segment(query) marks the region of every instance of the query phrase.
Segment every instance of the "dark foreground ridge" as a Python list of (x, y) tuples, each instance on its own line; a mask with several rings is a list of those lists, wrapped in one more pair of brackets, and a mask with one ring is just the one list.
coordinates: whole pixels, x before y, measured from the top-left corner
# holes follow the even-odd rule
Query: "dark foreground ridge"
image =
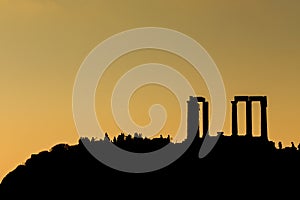
[[(196, 97), (190, 96), (187, 107), (187, 139), (183, 143), (175, 144), (170, 142), (170, 137), (165, 138), (161, 137), (152, 139), (144, 138), (137, 134), (133, 137), (122, 134), (112, 140), (106, 135), (104, 139), (99, 141), (82, 138), (77, 145), (58, 144), (49, 151), (43, 151), (27, 160), (24, 165), (19, 166), (5, 177), (0, 186), (0, 197), (8, 195), (10, 200), (13, 196), (31, 197), (36, 196), (40, 198), (65, 194), (70, 198), (70, 194), (78, 199), (78, 195), (83, 196), (84, 200), (88, 196), (109, 198), (136, 199), (157, 199), (181, 196), (186, 199), (202, 197), (213, 199), (217, 196), (222, 199), (236, 196), (240, 199), (249, 199), (251, 195), (255, 198), (270, 197), (274, 196), (278, 198), (280, 194), (285, 198), (298, 192), (298, 188), (294, 191), (290, 191), (297, 186), (300, 179), (300, 146), (296, 146), (292, 143), (291, 147), (282, 148), (280, 143), (276, 149), (274, 142), (268, 140), (267, 117), (267, 96), (235, 96), (232, 105), (232, 136), (221, 135), (216, 145), (208, 155), (201, 159), (197, 156), (204, 139), (213, 137), (208, 134), (209, 120), (209, 105), (204, 97)], [(127, 173), (118, 171), (103, 164), (93, 157), (86, 149), (86, 145), (97, 152), (104, 152), (98, 150), (110, 142), (125, 150), (140, 153), (151, 152), (159, 149), (168, 144), (173, 148), (180, 147), (187, 142), (193, 142), (186, 152), (178, 159), (166, 167), (153, 172), (143, 173)], [(252, 130), (252, 104), (256, 101), (260, 102), (261, 112), (260, 123), (262, 134), (258, 137), (253, 137)], [(237, 103), (246, 103), (246, 135), (240, 136), (238, 132)], [(202, 107), (202, 135), (199, 129), (199, 117), (200, 103)], [(197, 138), (193, 133), (198, 129)]]
[[(0, 186), (0, 195), (20, 195), (24, 196), (39, 193), (52, 195), (65, 194), (69, 195), (82, 194), (98, 196), (107, 195), (114, 197), (120, 195), (128, 197), (135, 192), (154, 193), (163, 193), (173, 196), (177, 194), (192, 196), (198, 193), (212, 195), (217, 195), (219, 190), (228, 191), (223, 194), (231, 196), (237, 191), (247, 191), (244, 195), (263, 193), (269, 195), (284, 191), (297, 183), (299, 179), (300, 159), (300, 150), (294, 146), (279, 149), (275, 148), (274, 142), (266, 140), (260, 137), (234, 136), (222, 136), (214, 149), (203, 159), (198, 159), (198, 154), (203, 138), (196, 138), (185, 154), (176, 161), (168, 166), (157, 171), (146, 173), (126, 173), (109, 168), (94, 158), (85, 148), (81, 140), (89, 141), (91, 145), (102, 145), (110, 139), (106, 136), (104, 140), (96, 141), (90, 141), (86, 138), (82, 138), (77, 145), (59, 144), (46, 151), (34, 154), (24, 164), (19, 166), (4, 178)], [(162, 137), (154, 139), (126, 136), (122, 134), (110, 141), (124, 149), (135, 152), (147, 152), (156, 150), (171, 142), (169, 138)], [(270, 186), (271, 190), (267, 190)]]

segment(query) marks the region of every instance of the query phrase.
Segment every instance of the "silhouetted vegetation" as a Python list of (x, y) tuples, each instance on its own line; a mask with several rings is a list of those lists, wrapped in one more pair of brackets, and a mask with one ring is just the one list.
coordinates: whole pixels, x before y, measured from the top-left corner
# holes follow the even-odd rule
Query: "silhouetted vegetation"
[(121, 148), (128, 151), (138, 153), (143, 153), (155, 151), (161, 148), (170, 143), (171, 139), (169, 135), (165, 138), (164, 138), (161, 134), (159, 138), (155, 138), (151, 139), (146, 137), (143, 137), (141, 133), (140, 134), (136, 133), (135, 133), (133, 137), (131, 134), (126, 135), (123, 133), (119, 134), (118, 136), (113, 138), (113, 140), (110, 139), (107, 133), (106, 132), (104, 139), (102, 140), (97, 140), (94, 138), (91, 139), (87, 138), (81, 138), (81, 141), (86, 141), (91, 143), (94, 145), (100, 144), (100, 146), (103, 141), (109, 141)]

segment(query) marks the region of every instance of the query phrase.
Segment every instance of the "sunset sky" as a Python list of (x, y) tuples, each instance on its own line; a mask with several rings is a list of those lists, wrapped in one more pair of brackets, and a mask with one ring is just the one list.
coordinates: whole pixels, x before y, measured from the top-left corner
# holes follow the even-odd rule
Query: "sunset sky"
[[(227, 116), (223, 130), (228, 136), (231, 131), (230, 123), (231, 119), (230, 102), (235, 95), (268, 95), (268, 121), (269, 139), (277, 143), (281, 141), (285, 147), (293, 141), (297, 146), (300, 141), (299, 119), (300, 113), (300, 94), (299, 90), (300, 80), (300, 2), (295, 0), (287, 1), (272, 0), (242, 1), (203, 1), (197, 0), (143, 1), (137, 0), (133, 1), (35, 0), (0, 0), (0, 86), (1, 90), (0, 119), (0, 180), (18, 165), (23, 163), (34, 153), (49, 149), (57, 143), (77, 144), (79, 138), (74, 124), (72, 112), (72, 91), (77, 72), (84, 59), (92, 49), (102, 41), (114, 34), (137, 27), (162, 27), (177, 30), (193, 38), (205, 48), (217, 65), (224, 81), (228, 101)], [(115, 61), (106, 72), (97, 90), (96, 99), (96, 107), (98, 119), (105, 130), (112, 136), (121, 132), (114, 123), (110, 109), (110, 94), (115, 83), (121, 75), (136, 65), (152, 62), (163, 63), (176, 69), (190, 81), (197, 94), (210, 98), (202, 77), (196, 76), (191, 66), (183, 59), (170, 53), (157, 50), (143, 50), (130, 53)], [(133, 95), (130, 107), (132, 117), (140, 126), (149, 123), (148, 108), (154, 103), (160, 103), (165, 106), (169, 117), (162, 132), (171, 134), (177, 131), (179, 120), (179, 112), (178, 103), (172, 93), (163, 87), (147, 85), (141, 88)], [(259, 131), (259, 104), (253, 103), (253, 129), (256, 136)], [(244, 106), (242, 103), (239, 107), (240, 132), (245, 132), (245, 124), (243, 120)]]

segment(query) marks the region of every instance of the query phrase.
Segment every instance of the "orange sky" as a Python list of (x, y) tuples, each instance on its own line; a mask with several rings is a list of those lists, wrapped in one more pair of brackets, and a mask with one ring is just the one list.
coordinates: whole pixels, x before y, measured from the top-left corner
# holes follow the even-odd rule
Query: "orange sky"
[[(300, 136), (298, 128), (300, 112), (300, 95), (298, 91), (300, 66), (300, 1), (246, 1), (183, 1), (179, 0), (165, 1), (92, 1), (34, 0), (21, 1), (13, 0), (0, 0), (0, 86), (1, 90), (0, 119), (0, 179), (19, 164), (24, 163), (31, 154), (46, 150), (58, 143), (65, 142), (71, 144), (77, 143), (78, 138), (72, 116), (72, 90), (76, 74), (82, 61), (94, 47), (109, 36), (128, 29), (147, 26), (158, 26), (177, 30), (186, 34), (198, 41), (209, 53), (217, 65), (223, 77), (228, 99), (228, 110), (224, 131), (230, 134), (230, 101), (234, 95), (268, 95), (268, 105), (269, 138), (274, 141), (282, 141), (284, 145), (290, 145), (291, 140), (298, 144), (300, 140)], [(109, 109), (104, 104), (108, 102), (102, 91), (108, 90), (115, 79), (121, 75), (120, 66), (128, 69), (138, 64), (149, 62), (157, 62), (167, 64), (177, 69), (187, 76), (198, 94), (208, 97), (207, 89), (201, 77), (195, 76), (189, 65), (184, 60), (169, 53), (155, 50), (145, 50), (126, 55), (113, 63), (103, 80), (108, 82), (104, 87), (99, 86), (96, 98), (96, 105), (98, 116), (106, 130), (112, 135), (118, 131), (110, 117)], [(152, 103), (159, 102), (165, 106), (170, 117), (163, 131), (170, 133), (177, 129), (178, 113), (174, 96), (163, 88), (154, 86), (140, 88), (134, 95), (130, 109), (136, 122), (143, 125), (149, 122), (147, 110)], [(257, 121), (259, 104), (254, 104), (254, 132), (260, 130)], [(245, 130), (242, 122), (240, 131)], [(147, 92), (150, 96), (143, 96)], [(153, 95), (159, 93), (161, 97)]]

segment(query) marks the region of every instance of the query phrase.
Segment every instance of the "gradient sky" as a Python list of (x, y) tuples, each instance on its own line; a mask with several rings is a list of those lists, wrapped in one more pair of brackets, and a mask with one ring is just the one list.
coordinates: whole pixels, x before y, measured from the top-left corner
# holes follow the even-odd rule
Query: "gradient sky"
[[(1, 90), (0, 119), (0, 180), (19, 164), (24, 163), (31, 154), (46, 150), (58, 143), (77, 144), (78, 138), (72, 115), (72, 90), (77, 71), (83, 60), (94, 47), (109, 36), (128, 29), (147, 26), (155, 26), (173, 29), (184, 33), (195, 39), (206, 49), (217, 65), (224, 80), (228, 101), (228, 110), (224, 130), (226, 134), (230, 133), (230, 101), (234, 95), (268, 95), (268, 105), (269, 139), (287, 146), (293, 141), (297, 145), (300, 141), (299, 127), (300, 105), (300, 94), (298, 90), (300, 83), (300, 2), (295, 0), (285, 2), (277, 0), (271, 1), (183, 1), (179, 0), (165, 1), (112, 1), (30, 0), (25, 1), (9, 0), (0, 0), (0, 86)], [(187, 77), (200, 95), (208, 97), (207, 89), (201, 77), (195, 76), (188, 63), (179, 57), (169, 53), (156, 50), (145, 50), (131, 53), (120, 58), (113, 63), (103, 78), (105, 86), (98, 86), (96, 104), (98, 118), (106, 131), (113, 135), (119, 132), (106, 105), (109, 101), (107, 96), (111, 91), (113, 84), (125, 71), (138, 64), (153, 62), (163, 63), (175, 68)], [(146, 86), (136, 91), (130, 104), (133, 119), (142, 126), (150, 122), (146, 112), (151, 104), (158, 103), (165, 105), (169, 117), (163, 133), (173, 133), (178, 127), (178, 103), (170, 91), (158, 86)], [(254, 132), (259, 132), (258, 117), (259, 104), (254, 104)], [(240, 132), (245, 130), (242, 122)], [(240, 108), (239, 114), (243, 114)]]

